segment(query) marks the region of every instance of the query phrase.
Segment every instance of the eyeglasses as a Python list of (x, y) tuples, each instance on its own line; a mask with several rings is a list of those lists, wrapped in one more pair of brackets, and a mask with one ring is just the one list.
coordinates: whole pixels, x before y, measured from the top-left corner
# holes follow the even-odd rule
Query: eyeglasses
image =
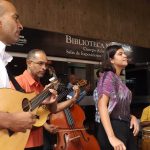
[(37, 61), (31, 61), (34, 63), (42, 67), (43, 66), (45, 66), (47, 69), (49, 66), (50, 65), (46, 62), (40, 61), (35, 62)]

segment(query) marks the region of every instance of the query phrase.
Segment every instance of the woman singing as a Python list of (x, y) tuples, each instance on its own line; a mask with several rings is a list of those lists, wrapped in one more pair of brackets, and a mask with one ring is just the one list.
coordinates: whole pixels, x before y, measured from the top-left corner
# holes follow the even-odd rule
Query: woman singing
[(104, 53), (104, 59), (102, 67), (103, 73), (99, 79), (98, 88), (99, 99), (98, 102), (98, 107), (101, 120), (100, 122), (101, 122), (98, 129), (98, 140), (100, 144), (101, 150), (137, 150), (137, 147), (134, 140), (134, 136), (138, 135), (139, 129), (139, 125), (137, 120), (136, 117), (130, 114), (130, 105), (132, 97), (131, 91), (127, 88), (127, 87), (122, 81), (120, 77), (121, 72), (128, 64), (128, 60), (123, 48), (122, 47), (117, 45), (107, 47)]

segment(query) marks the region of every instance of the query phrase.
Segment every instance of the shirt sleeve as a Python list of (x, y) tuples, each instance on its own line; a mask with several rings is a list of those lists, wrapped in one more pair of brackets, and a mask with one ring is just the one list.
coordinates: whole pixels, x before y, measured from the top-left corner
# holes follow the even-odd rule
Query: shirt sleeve
[(149, 121), (148, 118), (148, 110), (149, 109), (145, 108), (142, 113), (141, 120), (141, 122), (145, 121)]
[(103, 75), (100, 79), (98, 85), (98, 97), (100, 97), (104, 94), (108, 96), (109, 98), (108, 112), (111, 113), (115, 107), (118, 101), (116, 94), (115, 83), (114, 78), (115, 80), (115, 74), (113, 72), (109, 71), (109, 72), (103, 74)]
[(112, 72), (106, 72), (108, 73), (104, 73), (101, 77), (98, 83), (98, 93), (99, 97), (103, 95), (104, 94), (110, 97), (110, 96), (113, 91), (113, 77)]

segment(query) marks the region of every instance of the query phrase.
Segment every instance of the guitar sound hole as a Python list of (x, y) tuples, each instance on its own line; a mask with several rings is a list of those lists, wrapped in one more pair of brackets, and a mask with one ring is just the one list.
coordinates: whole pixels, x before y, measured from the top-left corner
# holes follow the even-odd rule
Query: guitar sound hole
[(30, 110), (30, 103), (28, 99), (26, 98), (24, 98), (22, 102), (22, 107), (24, 112), (25, 111), (26, 112)]

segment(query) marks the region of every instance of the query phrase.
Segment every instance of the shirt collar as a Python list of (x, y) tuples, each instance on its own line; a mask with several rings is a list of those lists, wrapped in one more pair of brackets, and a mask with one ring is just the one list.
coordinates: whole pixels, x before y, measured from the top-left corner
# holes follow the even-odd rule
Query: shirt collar
[(5, 51), (6, 45), (4, 43), (0, 41), (0, 55), (3, 56)]
[(13, 57), (9, 54), (6, 52), (5, 51), (6, 45), (2, 42), (0, 40), (0, 58), (4, 63), (6, 65), (10, 62), (12, 61)]
[(28, 81), (28, 82), (31, 86), (34, 85), (38, 86), (40, 83), (41, 82), (38, 82), (35, 80), (34, 79), (31, 75), (26, 69), (23, 73), (23, 74), (26, 78)]

